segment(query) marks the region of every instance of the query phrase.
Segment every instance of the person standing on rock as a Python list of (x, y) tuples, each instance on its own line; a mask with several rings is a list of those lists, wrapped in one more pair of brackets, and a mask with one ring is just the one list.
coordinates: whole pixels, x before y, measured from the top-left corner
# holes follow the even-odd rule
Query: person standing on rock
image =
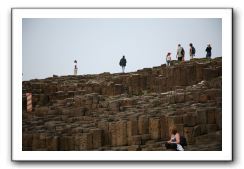
[(170, 66), (171, 58), (171, 53), (169, 51), (166, 56), (167, 67), (168, 66)]
[(191, 58), (192, 60), (195, 55), (195, 51), (196, 53), (195, 48), (192, 43), (189, 44), (190, 48), (189, 52), (190, 56), (190, 60)]
[(180, 143), (180, 135), (175, 127), (172, 127), (171, 132), (171, 136), (170, 140), (165, 143), (165, 147), (168, 149), (174, 149), (180, 151), (184, 151), (184, 149)]
[(185, 52), (183, 48), (182, 46), (181, 48), (181, 44), (178, 44), (177, 52), (176, 57), (177, 59), (178, 57), (178, 61), (183, 61), (184, 60)]
[(78, 68), (77, 65), (77, 60), (74, 60), (74, 75), (77, 75)]
[(206, 58), (211, 59), (211, 52), (212, 48), (210, 44), (209, 43), (205, 51), (207, 52), (206, 57)]
[(124, 73), (126, 64), (127, 62), (125, 58), (125, 56), (123, 56), (120, 61), (119, 64), (122, 68), (122, 72)]

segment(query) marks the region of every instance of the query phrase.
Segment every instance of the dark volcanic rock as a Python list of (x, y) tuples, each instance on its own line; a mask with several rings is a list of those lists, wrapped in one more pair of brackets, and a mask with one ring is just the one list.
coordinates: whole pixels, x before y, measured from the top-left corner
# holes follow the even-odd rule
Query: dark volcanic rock
[[(136, 72), (120, 74), (116, 74), (104, 73), (96, 75), (72, 76), (55, 76), (45, 79), (39, 80), (23, 81), (23, 135), (22, 142), (23, 150), (41, 151), (42, 150), (54, 151), (59, 150), (69, 151), (88, 150), (122, 150), (137, 151), (141, 150), (146, 151), (166, 151), (165, 147), (161, 146), (170, 138), (170, 127), (175, 126), (181, 135), (183, 135), (187, 138), (188, 146), (184, 149), (189, 150), (198, 150), (209, 151), (222, 150), (222, 61), (220, 57), (212, 60), (200, 59), (194, 59), (188, 62), (181, 63), (175, 62), (170, 67), (162, 66), (150, 68), (145, 68)], [(33, 98), (33, 112), (29, 113), (26, 112), (26, 93), (31, 91)]]

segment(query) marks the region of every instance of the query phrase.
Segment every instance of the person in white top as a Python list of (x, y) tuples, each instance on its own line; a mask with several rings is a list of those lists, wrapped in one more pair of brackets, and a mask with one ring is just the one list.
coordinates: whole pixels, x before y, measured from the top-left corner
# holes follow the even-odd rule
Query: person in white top
[(171, 53), (169, 51), (166, 56), (167, 67), (168, 66), (170, 66), (171, 60)]
[(176, 57), (178, 60), (179, 61), (184, 61), (185, 52), (183, 47), (181, 47), (181, 44), (178, 44), (177, 52)]
[(190, 48), (189, 52), (190, 56), (190, 59), (194, 59), (192, 58), (195, 57), (195, 52), (196, 52), (195, 48), (192, 43), (189, 44)]

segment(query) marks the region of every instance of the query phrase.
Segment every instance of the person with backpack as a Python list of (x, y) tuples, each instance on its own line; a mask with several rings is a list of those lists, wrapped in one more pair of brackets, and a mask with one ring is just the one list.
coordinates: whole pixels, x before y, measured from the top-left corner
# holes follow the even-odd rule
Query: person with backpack
[(210, 44), (209, 43), (205, 51), (207, 52), (206, 57), (207, 58), (211, 59), (211, 52), (212, 48)]
[(170, 140), (165, 143), (165, 147), (168, 149), (174, 149), (178, 151), (184, 151), (183, 145), (181, 145), (181, 137), (176, 128), (177, 127), (172, 127), (171, 130), (171, 136)]
[(192, 58), (194, 57), (196, 52), (195, 48), (192, 43), (189, 44), (190, 48), (189, 55), (190, 53), (190, 59), (194, 59)]
[(181, 47), (181, 44), (178, 44), (177, 52), (176, 57), (177, 59), (178, 57), (178, 61), (183, 61), (184, 60), (185, 52), (183, 47)]
[(122, 72), (124, 73), (126, 64), (127, 62), (125, 58), (125, 56), (123, 56), (120, 61), (119, 64), (122, 68)]

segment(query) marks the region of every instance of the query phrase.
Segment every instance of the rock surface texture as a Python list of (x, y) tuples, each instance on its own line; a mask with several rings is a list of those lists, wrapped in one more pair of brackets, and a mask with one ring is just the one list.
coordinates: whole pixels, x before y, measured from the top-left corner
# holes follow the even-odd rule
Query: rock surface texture
[[(24, 151), (80, 151), (84, 150), (127, 151), (167, 151), (163, 145), (170, 138), (169, 127), (176, 126), (180, 134), (186, 137), (188, 144), (184, 149), (191, 151), (222, 151), (222, 58), (216, 58), (211, 60), (201, 59), (195, 59), (183, 63), (173, 62), (171, 66), (162, 65), (158, 67), (146, 68), (133, 72), (121, 74), (116, 74), (104, 73), (95, 75), (61, 76), (56, 76), (39, 80), (37, 79), (23, 82), (22, 113), (22, 147)], [(26, 98), (25, 93), (31, 92), (33, 96), (33, 112), (26, 112)]]

